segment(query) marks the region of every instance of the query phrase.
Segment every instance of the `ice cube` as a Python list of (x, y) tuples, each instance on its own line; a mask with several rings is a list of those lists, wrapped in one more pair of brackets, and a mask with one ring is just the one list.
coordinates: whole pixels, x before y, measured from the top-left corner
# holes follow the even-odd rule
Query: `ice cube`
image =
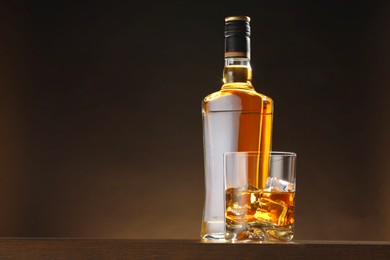
[(249, 222), (254, 220), (253, 216), (258, 206), (258, 201), (261, 195), (262, 191), (255, 188), (255, 187), (248, 185), (238, 188), (229, 188), (226, 192), (226, 216), (227, 220), (232, 221), (232, 223), (239, 223), (247, 221)]
[(269, 198), (261, 198), (260, 203), (260, 205), (257, 210), (254, 216), (257, 219), (263, 222), (267, 222), (279, 226), (284, 224), (288, 210), (288, 206), (284, 203), (275, 201)]
[(268, 177), (266, 183), (265, 191), (270, 191), (268, 192), (275, 191), (295, 191), (295, 184), (281, 179), (277, 177)]

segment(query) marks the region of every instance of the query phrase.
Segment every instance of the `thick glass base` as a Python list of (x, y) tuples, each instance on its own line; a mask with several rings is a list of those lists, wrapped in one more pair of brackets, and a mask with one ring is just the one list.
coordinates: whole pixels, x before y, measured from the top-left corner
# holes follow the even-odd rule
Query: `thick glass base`
[(283, 227), (279, 227), (271, 225), (228, 225), (226, 231), (225, 239), (229, 242), (243, 243), (254, 242), (288, 242), (292, 240), (294, 235), (294, 230), (293, 226)]

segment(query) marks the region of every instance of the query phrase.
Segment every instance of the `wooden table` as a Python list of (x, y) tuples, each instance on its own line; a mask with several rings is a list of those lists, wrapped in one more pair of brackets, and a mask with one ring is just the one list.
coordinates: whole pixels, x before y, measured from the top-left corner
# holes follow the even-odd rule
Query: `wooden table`
[(27, 238), (1, 238), (0, 243), (0, 259), (315, 259), (390, 259), (390, 242), (326, 241), (297, 241), (285, 244), (232, 244), (210, 243), (201, 243), (197, 240), (145, 240), (105, 239)]

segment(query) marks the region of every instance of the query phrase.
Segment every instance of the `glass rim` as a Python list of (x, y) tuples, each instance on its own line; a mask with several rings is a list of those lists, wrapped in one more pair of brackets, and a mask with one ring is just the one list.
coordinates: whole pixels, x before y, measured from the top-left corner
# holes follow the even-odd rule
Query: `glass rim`
[[(262, 154), (262, 152), (254, 151), (240, 151), (238, 152), (226, 152), (224, 153), (224, 157), (229, 156), (252, 156)], [(265, 154), (282, 156), (289, 157), (297, 157), (297, 154), (293, 152), (279, 151), (268, 151), (270, 152), (266, 152)]]

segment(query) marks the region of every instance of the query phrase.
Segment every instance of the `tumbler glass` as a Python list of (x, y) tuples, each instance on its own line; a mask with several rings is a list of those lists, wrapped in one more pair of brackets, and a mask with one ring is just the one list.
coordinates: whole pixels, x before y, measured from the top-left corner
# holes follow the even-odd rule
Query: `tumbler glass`
[[(229, 152), (224, 154), (224, 179), (225, 201), (225, 239), (229, 242), (282, 242), (291, 241), (294, 235), (294, 224), (296, 173), (296, 154), (291, 152), (284, 152), (272, 151), (263, 155), (258, 152)], [(260, 165), (261, 157), (268, 158), (268, 170)]]

